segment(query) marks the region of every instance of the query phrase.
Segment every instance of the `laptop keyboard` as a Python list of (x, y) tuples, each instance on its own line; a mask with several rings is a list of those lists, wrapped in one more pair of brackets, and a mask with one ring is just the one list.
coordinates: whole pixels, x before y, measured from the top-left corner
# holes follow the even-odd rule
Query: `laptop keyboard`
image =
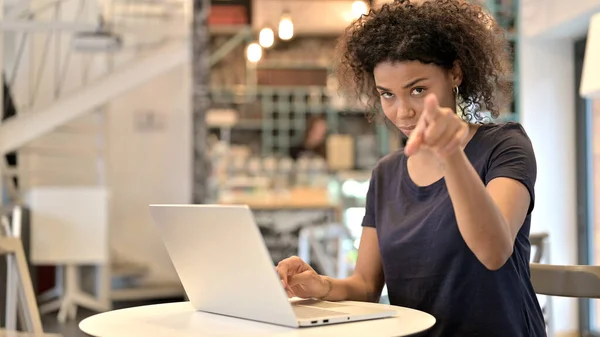
[(322, 309), (304, 306), (293, 306), (293, 309), (297, 317), (301, 319), (307, 319), (314, 318), (327, 317), (340, 315), (344, 315), (347, 313), (342, 312)]

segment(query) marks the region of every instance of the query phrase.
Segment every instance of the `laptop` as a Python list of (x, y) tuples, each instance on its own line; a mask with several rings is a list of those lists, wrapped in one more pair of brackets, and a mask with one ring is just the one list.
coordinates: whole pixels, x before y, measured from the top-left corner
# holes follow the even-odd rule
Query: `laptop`
[(150, 205), (150, 213), (162, 239), (186, 293), (193, 307), (199, 311), (291, 327), (305, 327), (382, 318), (396, 316), (396, 310), (366, 305), (330, 302), (311, 299), (299, 300), (288, 299), (271, 257), (249, 207), (244, 205)]

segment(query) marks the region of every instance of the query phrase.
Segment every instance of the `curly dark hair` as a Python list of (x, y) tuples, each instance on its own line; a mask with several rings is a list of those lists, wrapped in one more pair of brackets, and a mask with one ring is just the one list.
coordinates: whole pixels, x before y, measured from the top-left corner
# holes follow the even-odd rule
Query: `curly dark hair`
[(348, 27), (336, 47), (335, 71), (342, 91), (354, 99), (366, 98), (373, 111), (379, 110), (379, 95), (375, 88), (373, 72), (376, 65), (385, 61), (418, 61), (451, 69), (456, 61), (460, 64), (463, 74), (462, 83), (459, 87), (459, 105), (467, 117), (479, 116), (479, 111), (489, 111), (493, 117), (497, 117), (500, 104), (511, 96), (511, 86), (507, 76), (510, 72), (508, 45), (505, 32), (485, 9), (480, 6), (461, 0), (430, 0), (417, 4), (413, 3), (409, 0), (396, 0), (392, 3), (385, 4), (378, 9), (372, 9)]

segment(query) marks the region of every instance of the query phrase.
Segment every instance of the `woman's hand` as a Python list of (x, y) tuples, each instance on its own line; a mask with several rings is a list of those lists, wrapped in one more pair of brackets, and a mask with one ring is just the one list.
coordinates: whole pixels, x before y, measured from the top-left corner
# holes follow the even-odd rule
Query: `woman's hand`
[(424, 149), (433, 151), (440, 159), (444, 159), (455, 153), (456, 151), (461, 150), (469, 133), (469, 127), (452, 109), (440, 107), (436, 95), (430, 95), (425, 98), (424, 110), (414, 130), (411, 134), (409, 139), (405, 148), (405, 155), (410, 156)]
[(322, 298), (331, 292), (331, 283), (321, 276), (316, 273), (313, 268), (298, 257), (294, 256), (283, 260), (278, 263), (276, 269), (282, 281), (284, 287), (289, 297), (312, 298)]

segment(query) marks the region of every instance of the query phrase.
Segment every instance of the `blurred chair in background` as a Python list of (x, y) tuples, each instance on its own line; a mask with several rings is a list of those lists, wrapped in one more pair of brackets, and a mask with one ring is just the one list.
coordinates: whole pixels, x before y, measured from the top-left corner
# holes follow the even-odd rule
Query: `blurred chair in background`
[[(13, 332), (19, 330), (17, 326), (20, 321), (23, 330), (31, 334), (30, 336), (58, 336), (60, 335), (44, 334), (37, 304), (22, 243), (19, 236), (20, 230), (20, 217), (18, 214), (20, 209), (17, 205), (13, 212), (12, 221), (12, 225), (5, 214), (0, 219), (0, 255), (5, 255), (7, 260), (6, 295), (5, 328), (4, 332)], [(21, 334), (24, 336), (30, 335), (28, 334)]]

